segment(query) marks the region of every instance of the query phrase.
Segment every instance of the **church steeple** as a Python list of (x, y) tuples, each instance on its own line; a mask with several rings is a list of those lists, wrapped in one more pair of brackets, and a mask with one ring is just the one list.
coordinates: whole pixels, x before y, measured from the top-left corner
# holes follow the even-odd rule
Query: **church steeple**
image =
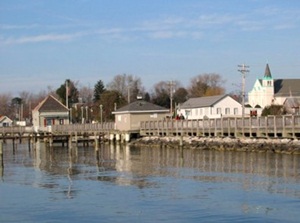
[(272, 79), (272, 77), (270, 69), (268, 63), (266, 65), (265, 71), (264, 78), (268, 79)]

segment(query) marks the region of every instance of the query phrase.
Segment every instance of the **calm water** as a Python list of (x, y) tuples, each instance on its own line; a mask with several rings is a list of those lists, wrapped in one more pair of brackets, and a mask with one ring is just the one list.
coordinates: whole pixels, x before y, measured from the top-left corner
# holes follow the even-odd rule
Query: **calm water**
[(12, 145), (9, 141), (4, 147), (4, 167), (0, 171), (0, 222), (300, 222), (300, 156), (258, 153), (205, 151), (185, 149), (149, 148), (133, 148), (117, 145), (103, 145), (98, 154), (92, 147), (84, 148), (74, 148), (70, 151), (66, 148), (45, 148), (44, 144), (37, 144), (35, 149), (29, 149), (28, 144), (18, 144), (13, 151)]

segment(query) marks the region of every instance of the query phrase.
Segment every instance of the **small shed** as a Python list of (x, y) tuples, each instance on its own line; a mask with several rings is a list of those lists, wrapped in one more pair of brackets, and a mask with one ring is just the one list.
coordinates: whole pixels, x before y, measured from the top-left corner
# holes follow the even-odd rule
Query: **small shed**
[(242, 106), (239, 102), (234, 99), (229, 95), (225, 94), (226, 95), (222, 95), (203, 97), (191, 98), (189, 99), (178, 107), (177, 114), (181, 114), (187, 119), (195, 119), (216, 118), (234, 116), (242, 116)]
[(69, 124), (69, 109), (53, 96), (49, 95), (35, 107), (32, 111), (33, 122), (33, 126), (42, 127), (57, 125)]
[(9, 118), (6, 116), (1, 116), (0, 114), (0, 127), (8, 127), (12, 125), (13, 121)]
[(111, 113), (115, 115), (115, 120), (116, 130), (125, 131), (132, 131), (139, 130), (140, 128), (140, 122), (143, 121), (149, 121), (162, 120), (168, 116), (170, 111), (168, 109), (151, 103), (140, 99), (125, 106)]

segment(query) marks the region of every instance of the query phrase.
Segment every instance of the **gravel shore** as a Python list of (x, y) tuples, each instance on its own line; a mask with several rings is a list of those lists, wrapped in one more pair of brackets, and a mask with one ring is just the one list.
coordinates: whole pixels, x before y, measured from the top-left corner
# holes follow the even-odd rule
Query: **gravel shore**
[(269, 139), (247, 138), (233, 138), (225, 137), (227, 138), (208, 137), (175, 137), (162, 137), (153, 136), (149, 137), (143, 137), (129, 143), (132, 145), (152, 146), (161, 147), (172, 147), (176, 148), (180, 147), (194, 149), (210, 150), (227, 151), (237, 151), (260, 152), (268, 152), (290, 154), (300, 154), (300, 140), (292, 139)]

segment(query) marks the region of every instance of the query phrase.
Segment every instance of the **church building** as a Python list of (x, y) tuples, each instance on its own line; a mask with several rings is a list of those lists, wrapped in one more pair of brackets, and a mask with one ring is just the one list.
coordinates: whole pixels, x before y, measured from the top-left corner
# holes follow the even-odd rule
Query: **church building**
[(287, 98), (296, 97), (300, 97), (300, 79), (273, 79), (270, 69), (269, 65), (266, 64), (265, 72), (262, 79), (257, 79), (252, 89), (248, 94), (248, 103), (252, 108), (259, 107), (264, 108), (265, 106), (269, 106), (273, 104), (279, 105), (283, 105)]

